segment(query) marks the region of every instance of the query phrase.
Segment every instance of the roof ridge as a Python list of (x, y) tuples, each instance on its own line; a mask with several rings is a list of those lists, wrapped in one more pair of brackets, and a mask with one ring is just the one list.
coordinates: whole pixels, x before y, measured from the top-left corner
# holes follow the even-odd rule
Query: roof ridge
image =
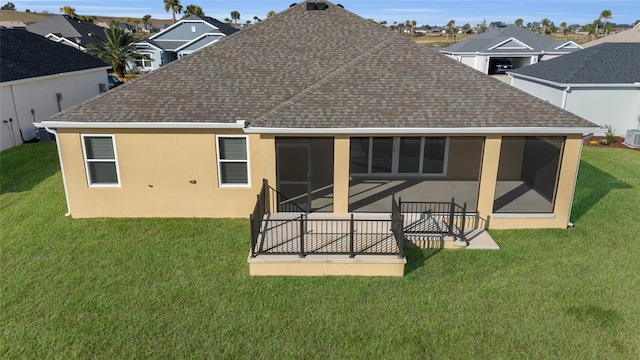
[(284, 101), (279, 105), (261, 115), (255, 116), (257, 121), (265, 120), (286, 109), (295, 104), (298, 100), (319, 89), (349, 69), (360, 63), (391, 43), (397, 40), (394, 36), (390, 36), (387, 40), (383, 41), (349, 61), (331, 71), (327, 76), (324, 76), (319, 80), (310, 85), (292, 97)]

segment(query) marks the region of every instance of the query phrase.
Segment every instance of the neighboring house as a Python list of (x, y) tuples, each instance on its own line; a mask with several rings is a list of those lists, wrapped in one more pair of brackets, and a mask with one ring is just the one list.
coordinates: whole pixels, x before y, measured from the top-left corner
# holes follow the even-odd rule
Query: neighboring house
[(195, 51), (212, 44), (225, 36), (232, 34), (238, 30), (230, 26), (210, 17), (194, 15), (180, 21), (147, 39), (136, 42), (137, 53), (143, 56), (134, 63), (138, 69), (144, 72), (154, 70), (170, 62)]
[(635, 27), (613, 34), (585, 43), (581, 45), (585, 49), (590, 47), (604, 43), (640, 43), (640, 21)]
[(26, 29), (26, 25), (24, 22), (20, 21), (0, 21), (0, 28), (20, 29)]
[(550, 103), (600, 125), (611, 125), (616, 135), (624, 136), (629, 129), (640, 129), (640, 43), (603, 43), (553, 60), (510, 72), (513, 86)]
[(41, 35), (53, 41), (74, 47), (85, 52), (88, 44), (99, 44), (105, 39), (104, 28), (89, 22), (75, 19), (66, 15), (51, 16), (49, 19), (27, 25), (27, 31)]
[(466, 40), (455, 43), (442, 50), (445, 55), (479, 71), (490, 75), (494, 73), (498, 64), (510, 63), (516, 69), (554, 58), (583, 48), (573, 41), (561, 40), (555, 40), (512, 24), (493, 29), (475, 36)]
[[(331, 212), (330, 218), (377, 216), (382, 235), (388, 236), (393, 193), (403, 201), (456, 203), (489, 228), (564, 228), (568, 226), (583, 136), (599, 130), (599, 126), (457, 63), (413, 41), (330, 3), (304, 2), (141, 78), (59, 114), (37, 125), (56, 132), (70, 217), (79, 218), (104, 217), (247, 217), (253, 210), (259, 225), (251, 227), (253, 236), (264, 231), (262, 212), (288, 209), (314, 213)], [(293, 225), (293, 232), (308, 230), (321, 233), (319, 226), (304, 227), (304, 214), (283, 215), (281, 230)], [(425, 207), (418, 216), (429, 219), (433, 211)], [(358, 221), (357, 242), (367, 229)], [(368, 249), (357, 244), (353, 249), (363, 253)], [(293, 247), (302, 242), (289, 238)], [(259, 272), (252, 262), (252, 274)], [(272, 188), (263, 187), (264, 178)], [(282, 269), (295, 269), (291, 263)]]
[(45, 119), (59, 111), (98, 95), (100, 91), (100, 84), (106, 83), (108, 65), (91, 56), (66, 46), (54, 43), (36, 34), (16, 29), (1, 29), (0, 34), (0, 70), (1, 100), (0, 149), (5, 149), (35, 138), (33, 122)]

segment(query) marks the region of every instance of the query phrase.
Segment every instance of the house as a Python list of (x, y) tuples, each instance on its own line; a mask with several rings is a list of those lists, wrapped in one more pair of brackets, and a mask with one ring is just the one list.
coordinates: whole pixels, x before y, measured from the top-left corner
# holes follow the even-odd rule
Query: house
[(640, 43), (640, 22), (632, 28), (613, 34), (585, 43), (581, 45), (583, 48), (587, 48), (604, 43)]
[(46, 119), (55, 113), (100, 94), (100, 85), (107, 82), (107, 69), (111, 67), (95, 58), (70, 47), (52, 42), (39, 35), (17, 29), (0, 29), (0, 111), (2, 123), (0, 127), (0, 149), (5, 149), (36, 138), (34, 122)]
[(99, 44), (105, 39), (104, 28), (87, 21), (76, 19), (66, 15), (56, 15), (45, 20), (29, 24), (26, 27), (29, 32), (35, 33), (55, 42), (61, 43), (78, 49), (85, 52), (87, 48), (88, 44)]
[(154, 70), (170, 62), (195, 51), (212, 44), (225, 36), (232, 34), (238, 30), (213, 18), (205, 16), (192, 16), (181, 20), (169, 27), (147, 39), (142, 40), (135, 43), (140, 59), (135, 62), (138, 69), (144, 72)]
[[(441, 215), (447, 215), (449, 232), (462, 239), (470, 225), (492, 228), (564, 228), (568, 225), (583, 136), (599, 130), (599, 126), (458, 63), (329, 2), (303, 2), (152, 73), (39, 123), (57, 134), (69, 214), (74, 218), (111, 217), (252, 217), (252, 245), (252, 274), (296, 272), (299, 264), (280, 264), (278, 269), (265, 270), (269, 251), (310, 262), (307, 274), (350, 272), (349, 266), (363, 266), (361, 275), (380, 264), (367, 263), (369, 256), (390, 256), (402, 262), (402, 222), (411, 218), (432, 222), (435, 229), (419, 229), (423, 236), (442, 229)], [(350, 239), (355, 260), (346, 256), (337, 263), (325, 255), (306, 257), (307, 251), (317, 252)], [(266, 229), (293, 233), (273, 238), (273, 246), (264, 243)], [(317, 236), (351, 233), (332, 242)], [(307, 241), (320, 241), (310, 248), (298, 231), (304, 231)], [(330, 254), (344, 254), (344, 247), (331, 249)], [(367, 234), (374, 243), (364, 246)], [(405, 66), (418, 62), (424, 66)]]
[(516, 25), (512, 24), (495, 28), (468, 39), (451, 45), (440, 51), (449, 57), (486, 74), (493, 75), (498, 64), (510, 63), (516, 69), (547, 60), (581, 49), (583, 47), (572, 41), (556, 40), (538, 34)]
[(611, 126), (617, 136), (625, 136), (628, 129), (640, 129), (640, 67), (637, 62), (640, 57), (640, 43), (612, 43), (599, 44), (552, 60), (510, 72), (513, 86), (552, 104), (598, 124)]

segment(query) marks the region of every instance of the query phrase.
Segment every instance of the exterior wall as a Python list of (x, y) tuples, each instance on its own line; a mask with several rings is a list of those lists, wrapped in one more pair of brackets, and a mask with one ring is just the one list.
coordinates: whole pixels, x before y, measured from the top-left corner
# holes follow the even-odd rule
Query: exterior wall
[(194, 42), (182, 49), (177, 53), (181, 54), (185, 54), (190, 53), (199, 49), (205, 46), (207, 46), (221, 38), (221, 36), (216, 36), (210, 35), (212, 36), (206, 36)]
[(516, 77), (512, 77), (512, 86), (517, 88), (550, 103), (554, 105), (562, 108), (563, 102), (563, 89), (558, 87), (554, 87), (540, 83), (526, 80)]
[[(153, 40), (158, 41), (168, 40), (175, 41), (185, 41), (194, 39), (205, 33), (210, 32), (214, 32), (218, 33), (219, 31), (215, 29), (210, 25), (206, 24), (202, 21), (184, 21), (173, 28), (162, 32), (152, 38)], [(195, 31), (192, 31), (192, 27), (195, 27)]]
[[(36, 121), (45, 120), (59, 111), (56, 93), (62, 93), (62, 100), (59, 107), (63, 110), (100, 94), (99, 83), (107, 84), (107, 75), (106, 68), (102, 68), (37, 78), (21, 81), (3, 83), (0, 88), (1, 104), (2, 106), (0, 110), (2, 120), (13, 119), (13, 134), (6, 123), (0, 123), (0, 149), (4, 150), (12, 146), (22, 144), (19, 128), (22, 130), (25, 141), (35, 138), (34, 124), (34, 116)], [(34, 115), (30, 114), (32, 108), (34, 111)]]
[(601, 125), (610, 125), (613, 129), (615, 134), (621, 136), (625, 136), (628, 129), (640, 129), (640, 86), (636, 88), (572, 88), (567, 97), (566, 106), (566, 110), (595, 123)]
[[(76, 218), (99, 217), (233, 217), (246, 218), (252, 211), (262, 183), (262, 168), (261, 153), (272, 153), (271, 149), (261, 151), (260, 135), (248, 135), (249, 143), (250, 186), (220, 187), (219, 182), (216, 149), (216, 134), (242, 135), (242, 130), (217, 131), (200, 129), (191, 131), (185, 130), (133, 130), (93, 129), (89, 130), (59, 129), (60, 146), (65, 173), (72, 217)], [(81, 134), (114, 134), (120, 181), (120, 187), (89, 187), (84, 163)], [(196, 180), (192, 185), (189, 180)]]
[(611, 125), (616, 135), (624, 137), (627, 129), (640, 129), (640, 123), (638, 119), (640, 115), (640, 87), (631, 88), (585, 87), (571, 88), (566, 94), (565, 104), (563, 104), (563, 93), (565, 89), (515, 77), (511, 80), (513, 86), (530, 94), (567, 110), (598, 125)]
[(475, 63), (475, 56), (460, 56), (460, 62), (470, 67), (474, 67)]

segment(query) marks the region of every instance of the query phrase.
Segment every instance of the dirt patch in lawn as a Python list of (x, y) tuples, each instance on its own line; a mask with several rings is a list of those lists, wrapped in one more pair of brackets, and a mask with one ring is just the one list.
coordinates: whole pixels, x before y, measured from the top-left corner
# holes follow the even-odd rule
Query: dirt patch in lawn
[(592, 136), (591, 138), (584, 140), (584, 146), (600, 147), (621, 148), (633, 150), (640, 151), (640, 148), (633, 148), (629, 147), (624, 144), (624, 137), (620, 136), (616, 137), (616, 142), (609, 144), (603, 144), (604, 136)]

